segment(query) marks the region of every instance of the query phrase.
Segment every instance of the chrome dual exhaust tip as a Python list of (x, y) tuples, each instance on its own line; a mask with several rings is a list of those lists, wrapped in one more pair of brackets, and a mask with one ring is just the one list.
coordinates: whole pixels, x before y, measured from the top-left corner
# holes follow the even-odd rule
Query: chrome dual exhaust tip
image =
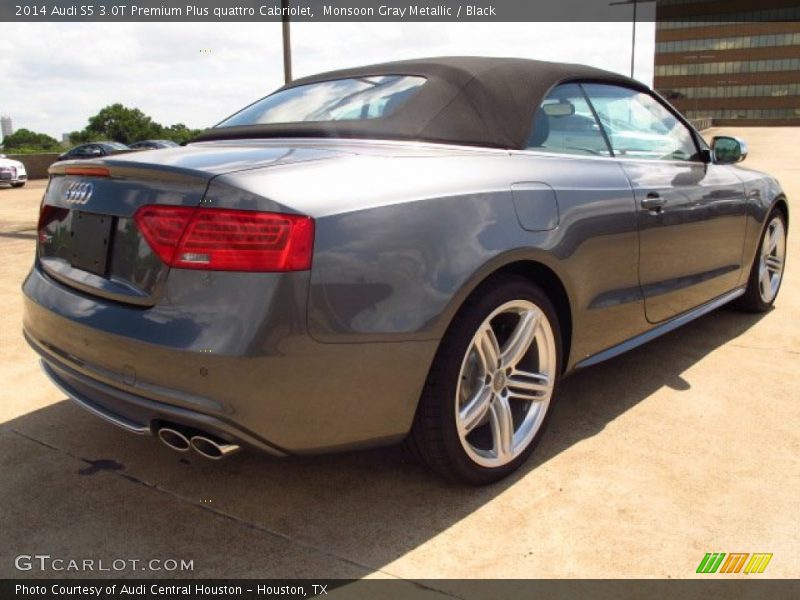
[(228, 443), (208, 435), (188, 433), (172, 427), (162, 427), (157, 430), (157, 435), (161, 442), (170, 448), (180, 452), (186, 452), (193, 448), (197, 453), (206, 458), (213, 460), (220, 460), (238, 452), (241, 448), (240, 445)]
[(187, 452), (191, 447), (191, 443), (189, 438), (181, 432), (175, 429), (168, 427), (161, 427), (157, 433), (158, 437), (165, 445), (174, 450), (181, 452)]
[(238, 452), (241, 449), (239, 445), (216, 440), (212, 438), (201, 435), (196, 435), (190, 438), (190, 446), (198, 453), (206, 458), (213, 460), (220, 460)]

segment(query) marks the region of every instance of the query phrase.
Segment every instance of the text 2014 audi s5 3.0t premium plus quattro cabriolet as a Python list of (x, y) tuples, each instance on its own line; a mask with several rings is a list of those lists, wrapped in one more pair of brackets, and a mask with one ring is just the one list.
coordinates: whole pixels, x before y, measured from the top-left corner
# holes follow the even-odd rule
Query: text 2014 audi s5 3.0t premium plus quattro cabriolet
[(752, 312), (770, 309), (780, 288), (786, 251), (788, 204), (775, 178), (734, 165), (747, 154), (742, 141), (717, 136), (710, 145), (669, 104), (636, 80), (585, 66), (496, 58), (442, 58), (389, 63), (333, 72), (297, 80), (234, 114), (183, 147), (54, 164), (41, 208), (35, 264), (25, 282), (24, 332), (51, 380), (79, 405), (133, 433), (156, 435), (171, 448), (219, 459), (245, 446), (280, 456), (341, 450), (401, 442), (437, 473), (472, 484), (488, 483), (509, 474), (527, 458), (542, 437), (562, 376), (629, 350), (731, 301)]

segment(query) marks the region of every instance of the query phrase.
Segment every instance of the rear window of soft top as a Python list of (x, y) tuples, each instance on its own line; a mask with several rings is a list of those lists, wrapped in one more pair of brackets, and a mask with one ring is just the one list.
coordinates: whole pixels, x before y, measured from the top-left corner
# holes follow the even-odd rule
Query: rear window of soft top
[(424, 77), (400, 75), (383, 75), (333, 80), (302, 85), (279, 91), (256, 102), (218, 124), (217, 127), (287, 123), (358, 120), (374, 119), (389, 116), (417, 92), (426, 81)]

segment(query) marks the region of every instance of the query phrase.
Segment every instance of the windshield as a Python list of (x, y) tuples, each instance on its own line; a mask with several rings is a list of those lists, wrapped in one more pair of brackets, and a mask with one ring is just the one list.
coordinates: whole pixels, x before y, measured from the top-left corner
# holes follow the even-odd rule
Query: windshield
[(298, 86), (277, 92), (251, 105), (220, 123), (216, 127), (263, 124), (355, 120), (373, 119), (388, 116), (413, 95), (426, 81), (424, 77), (388, 75), (335, 80)]

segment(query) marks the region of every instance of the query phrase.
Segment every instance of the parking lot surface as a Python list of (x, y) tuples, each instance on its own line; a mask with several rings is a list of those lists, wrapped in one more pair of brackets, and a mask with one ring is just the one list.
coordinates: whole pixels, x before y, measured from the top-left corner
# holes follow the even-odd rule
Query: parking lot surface
[[(130, 435), (77, 408), (45, 378), (21, 334), (21, 283), (33, 259), (37, 212), (45, 181), (31, 181), (23, 190), (0, 188), (0, 479), (0, 577), (82, 577), (131, 575), (153, 577), (388, 577), (405, 578), (692, 577), (705, 552), (773, 552), (773, 557), (762, 577), (796, 578), (800, 573), (800, 296), (797, 215), (790, 216), (788, 259), (784, 283), (775, 309), (764, 316), (721, 309), (650, 344), (566, 379), (549, 431), (532, 460), (516, 475), (494, 486), (475, 489), (444, 483), (392, 448), (338, 455), (280, 460), (245, 451), (221, 463), (170, 451), (154, 439)], [(800, 166), (795, 153), (800, 127), (731, 130), (748, 141), (751, 153), (744, 166), (765, 170), (779, 177), (793, 207), (800, 196)], [(120, 571), (69, 572), (16, 570), (16, 556), (42, 554), (68, 559), (192, 561), (192, 571), (142, 570), (141, 562)]]

